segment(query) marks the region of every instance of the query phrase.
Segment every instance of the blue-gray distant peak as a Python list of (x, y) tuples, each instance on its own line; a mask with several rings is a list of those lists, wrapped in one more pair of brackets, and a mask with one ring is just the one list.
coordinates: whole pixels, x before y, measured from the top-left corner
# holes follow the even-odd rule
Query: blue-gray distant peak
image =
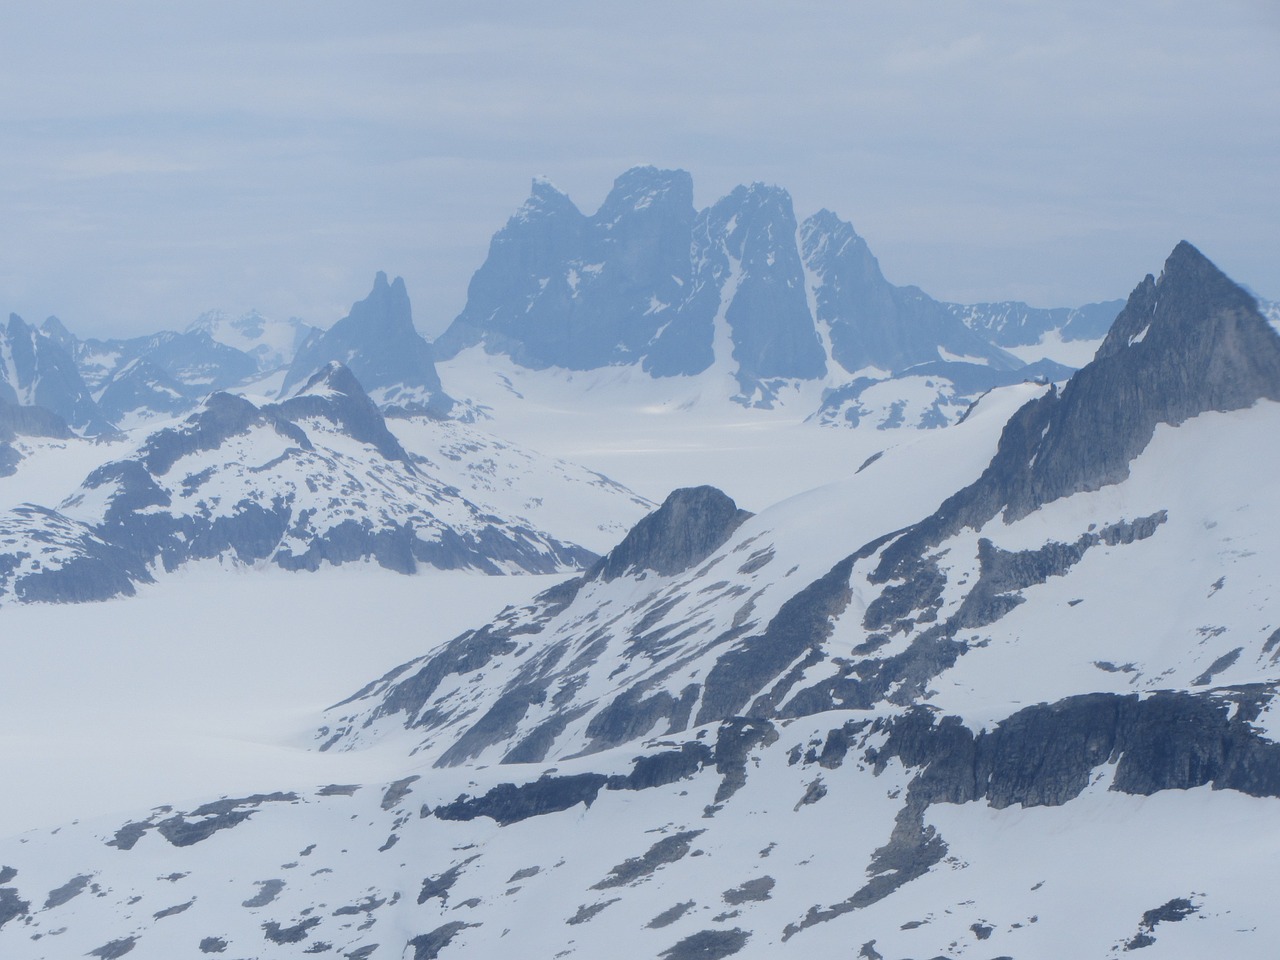
[(687, 173), (642, 166), (622, 174), (595, 216), (585, 217), (565, 195), (543, 180), (535, 180), (531, 197), (494, 237), (486, 260), (471, 280), (466, 307), (436, 343), (437, 354), (445, 359), (481, 341), (489, 351), (507, 353), (520, 364), (535, 368), (551, 366), (585, 369), (640, 360), (649, 343), (670, 320), (687, 287), (689, 268), (689, 232), (694, 216), (691, 179)]
[(1022, 363), (967, 327), (943, 305), (915, 287), (897, 287), (887, 281), (865, 241), (847, 223), (825, 209), (806, 220), (800, 232), (804, 260), (815, 279), (815, 299), (818, 324), (829, 328), (833, 358), (850, 373), (869, 367), (895, 371), (940, 359), (940, 350), (1005, 370), (1020, 368)]
[(781, 187), (755, 183), (738, 187), (700, 216), (694, 232), (694, 255), (699, 283), (720, 286), (724, 315), (731, 332), (738, 379), (745, 390), (751, 382), (769, 378), (818, 379), (826, 374), (825, 354), (809, 311), (802, 264), (796, 242), (797, 226), (790, 195)]
[(284, 380), (281, 395), (306, 382), (319, 370), (334, 361), (345, 365), (379, 406), (438, 415), (445, 415), (454, 403), (443, 391), (434, 363), (434, 353), (430, 345), (414, 328), (409, 297), (403, 280), (398, 277), (389, 282), (386, 273), (378, 272), (368, 297), (353, 304), (349, 314), (324, 333), (313, 335), (299, 350)]
[(514, 224), (543, 219), (551, 219), (565, 217), (571, 219), (581, 219), (583, 215), (569, 197), (544, 177), (536, 177), (532, 180), (529, 197), (508, 223), (508, 229)]
[(0, 366), (0, 400), (26, 406), (37, 405), (51, 411), (64, 420), (80, 433), (93, 435), (111, 432), (112, 427), (101, 414), (78, 370), (74, 359), (58, 341), (28, 324), (16, 314), (11, 314), (0, 336), (0, 353), (6, 355), (8, 362)]
[[(790, 195), (784, 188), (759, 182), (740, 186), (705, 210), (694, 210), (692, 180), (688, 172), (640, 165), (621, 174), (596, 214), (585, 216), (566, 195), (541, 178), (534, 181), (530, 198), (492, 239), (488, 257), (472, 279), (465, 308), (435, 344), (438, 357), (447, 359), (476, 344), (531, 368), (560, 367), (577, 370), (638, 363), (654, 377), (697, 375), (713, 365), (716, 323), (725, 324), (732, 356), (720, 358), (736, 376), (742, 399), (767, 404), (781, 382), (824, 378), (833, 360), (850, 373), (872, 367), (893, 371), (954, 356), (1008, 371), (1022, 364), (920, 289), (890, 285), (864, 240), (828, 209), (811, 216), (799, 231)], [(830, 333), (830, 358), (822, 332)]]
[(669, 170), (648, 166), (638, 166), (628, 170), (615, 179), (612, 189), (593, 219), (602, 223), (609, 223), (628, 212), (657, 205), (675, 210), (687, 210), (690, 220), (693, 214), (693, 186), (691, 174), (683, 170)]

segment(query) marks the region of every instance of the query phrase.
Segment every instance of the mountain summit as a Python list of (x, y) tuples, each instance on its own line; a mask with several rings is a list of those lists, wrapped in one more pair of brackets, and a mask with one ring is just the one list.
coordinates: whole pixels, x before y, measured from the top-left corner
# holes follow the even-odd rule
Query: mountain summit
[[(575, 371), (636, 364), (653, 378), (723, 375), (740, 403), (770, 407), (784, 388), (818, 381), (835, 388), (821, 418), (825, 422), (855, 423), (880, 403), (861, 398), (868, 386), (926, 364), (955, 363), (955, 376), (965, 378), (965, 389), (944, 387), (948, 370), (917, 370), (937, 402), (912, 414), (920, 426), (950, 423), (980, 390), (1019, 379), (1009, 375), (1025, 365), (976, 329), (998, 323), (983, 310), (962, 315), (916, 288), (889, 284), (868, 247), (849, 224), (825, 209), (798, 226), (790, 195), (782, 187), (761, 183), (739, 186), (706, 209), (694, 210), (691, 178), (685, 171), (638, 167), (621, 174), (596, 214), (585, 216), (566, 195), (544, 180), (534, 180), (529, 199), (493, 238), (486, 261), (472, 277), (465, 308), (434, 344), (442, 361), (478, 345), (533, 370), (554, 367)], [(905, 420), (901, 405), (885, 426)], [(1011, 305), (996, 305), (1003, 318)], [(1036, 316), (1042, 327), (1053, 319)]]
[(443, 391), (436, 369), (432, 347), (414, 328), (409, 297), (402, 277), (389, 282), (386, 273), (378, 272), (368, 297), (353, 304), (350, 313), (326, 332), (313, 334), (298, 351), (285, 377), (280, 393), (283, 397), (332, 361), (347, 366), (379, 407), (438, 416), (446, 415), (455, 402)]

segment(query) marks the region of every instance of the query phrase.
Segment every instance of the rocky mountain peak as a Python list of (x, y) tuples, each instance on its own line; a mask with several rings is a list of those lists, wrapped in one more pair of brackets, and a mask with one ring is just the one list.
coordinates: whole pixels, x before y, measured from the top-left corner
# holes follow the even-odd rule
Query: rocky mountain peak
[(595, 216), (596, 220), (606, 222), (622, 212), (647, 209), (655, 205), (669, 205), (676, 208), (687, 208), (691, 219), (693, 214), (693, 189), (692, 178), (687, 171), (676, 169), (660, 169), (653, 166), (638, 166), (628, 170), (616, 178), (611, 190)]
[(1254, 299), (1185, 241), (1171, 253), (1159, 281), (1148, 275), (1135, 289), (1096, 356), (1070, 379), (1060, 394), (1053, 389), (1022, 407), (1005, 426), (995, 457), (978, 480), (947, 499), (936, 512), (886, 551), (878, 574), (887, 577), (917, 562), (923, 550), (966, 527), (977, 529), (999, 513), (1010, 523), (1057, 499), (1118, 483), (1128, 478), (1130, 462), (1146, 448), (1159, 424), (1176, 425), (1205, 412), (1239, 410), (1263, 399), (1280, 401), (1280, 337), (1257, 309)]
[(694, 228), (694, 255), (699, 283), (703, 289), (720, 288), (717, 300), (732, 333), (733, 357), (744, 397), (752, 395), (763, 381), (778, 378), (813, 379), (826, 373), (825, 354), (815, 328), (803, 282), (803, 268), (796, 242), (797, 227), (790, 195), (782, 188), (757, 182), (738, 187), (699, 216)]
[(104, 420), (77, 369), (74, 359), (58, 341), (28, 324), (20, 316), (11, 313), (7, 324), (0, 334), (0, 398), (21, 404), (42, 406), (56, 414), (79, 432), (92, 435), (111, 433), (112, 426)]
[(6, 331), (7, 336), (11, 339), (31, 334), (31, 327), (17, 314), (11, 312), (9, 316)]
[(348, 317), (338, 323), (358, 324), (390, 330), (412, 329), (413, 325), (410, 303), (405, 284), (401, 276), (389, 283), (386, 272), (378, 271), (375, 276), (372, 288), (366, 298), (353, 304)]
[(877, 260), (864, 239), (858, 235), (850, 222), (843, 220), (835, 213), (824, 208), (806, 219), (800, 227), (801, 251), (806, 264), (817, 273), (824, 275), (838, 264), (855, 266), (866, 283), (886, 284)]
[(704, 559), (727, 539), (752, 514), (738, 508), (734, 501), (718, 489), (710, 486), (674, 490), (659, 508), (639, 521), (619, 544), (588, 574), (608, 582), (626, 574), (650, 571), (663, 575), (680, 573)]
[(333, 361), (344, 364), (377, 404), (385, 407), (444, 416), (454, 403), (444, 392), (436, 371), (433, 349), (414, 327), (409, 297), (402, 277), (389, 282), (385, 272), (379, 272), (367, 297), (354, 303), (348, 315), (323, 334), (312, 336), (298, 351), (283, 382), (280, 394), (285, 395)]
[[(1227, 277), (1195, 247), (1184, 240), (1177, 245), (1167, 259), (1159, 279), (1149, 275), (1137, 286), (1097, 352), (1098, 359), (1116, 356), (1129, 350), (1152, 351), (1184, 350), (1194, 346), (1187, 340), (1211, 337), (1204, 350), (1229, 350), (1235, 342), (1235, 326), (1242, 321), (1256, 337), (1260, 332), (1255, 320), (1231, 320), (1236, 316), (1260, 316), (1255, 298)], [(1223, 362), (1250, 364), (1254, 358), (1240, 356)]]
[(51, 339), (64, 349), (70, 351), (75, 341), (75, 337), (56, 316), (50, 316), (40, 325), (40, 332)]

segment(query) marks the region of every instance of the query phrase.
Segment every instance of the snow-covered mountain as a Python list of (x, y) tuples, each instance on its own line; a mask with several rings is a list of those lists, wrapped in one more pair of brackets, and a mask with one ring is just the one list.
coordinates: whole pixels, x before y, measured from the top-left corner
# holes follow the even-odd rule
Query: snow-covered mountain
[(176, 804), (0, 841), (0, 939), (7, 957), (169, 955), (405, 957), (526, 956), (726, 957), (1115, 956), (1143, 948), (1150, 957), (1270, 956), (1280, 929), (1269, 893), (1280, 877), (1273, 824), (1280, 795), (1276, 713), (1277, 456), (1267, 440), (1280, 426), (1280, 337), (1249, 296), (1183, 243), (1130, 297), (1096, 356), (1063, 387), (1025, 382), (992, 390), (957, 424), (872, 456), (845, 479), (749, 515), (711, 487), (676, 491), (591, 569), (390, 671), (330, 710), (313, 739), (328, 757), (383, 757), (385, 776), (373, 782), (263, 783), (260, 791)]
[(257, 362), (246, 353), (213, 339), (204, 329), (193, 329), (180, 333), (170, 331), (127, 339), (78, 339), (60, 321), (51, 317), (42, 325), (41, 333), (70, 355), (81, 378), (92, 395), (99, 416), (120, 427), (127, 428), (188, 413), (209, 393), (238, 385), (258, 372)]
[[(127, 452), (100, 465), (55, 508), (23, 503), (0, 515), (0, 596), (23, 601), (82, 601), (134, 594), (136, 585), (196, 560), (219, 559), (237, 565), (271, 564), (293, 570), (365, 560), (408, 574), (421, 566), (489, 572), (549, 572), (574, 569), (594, 559), (594, 552), (536, 529), (523, 517), (541, 515), (570, 527), (565, 515), (577, 511), (574, 527), (598, 541), (612, 527), (644, 514), (649, 504), (603, 477), (494, 442), (486, 447), (469, 436), (418, 433), (430, 455), (409, 453), (350, 372), (336, 362), (317, 372), (302, 389), (281, 402), (257, 405), (242, 397), (215, 392), (186, 421), (157, 430)], [(454, 482), (479, 492), (481, 500), (520, 509), (506, 518), (470, 500)], [(519, 483), (523, 503), (505, 492)]]

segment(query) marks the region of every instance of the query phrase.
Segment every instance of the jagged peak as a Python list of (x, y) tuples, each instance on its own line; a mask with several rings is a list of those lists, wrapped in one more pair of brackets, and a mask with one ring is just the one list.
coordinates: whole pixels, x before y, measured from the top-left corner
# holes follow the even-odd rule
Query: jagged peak
[(800, 235), (803, 255), (807, 263), (816, 269), (820, 266), (819, 262), (827, 256), (837, 256), (846, 252), (852, 246), (866, 263), (865, 268), (873, 278), (883, 279), (878, 263), (865, 240), (856, 231), (851, 223), (841, 218), (831, 210), (824, 208), (806, 219), (800, 226)]
[(508, 221), (506, 229), (510, 229), (525, 223), (561, 216), (568, 216), (574, 219), (582, 219), (583, 215), (566, 193), (557, 188), (547, 177), (539, 175), (532, 179), (529, 196)]
[(412, 327), (411, 308), (406, 286), (402, 278), (398, 276), (389, 282), (386, 272), (378, 271), (369, 294), (363, 299), (354, 303), (346, 318), (338, 324), (353, 322), (363, 324), (374, 324)]
[(740, 205), (759, 207), (774, 205), (785, 207), (789, 212), (792, 208), (792, 199), (788, 190), (781, 186), (760, 181), (754, 181), (749, 184), (736, 186), (721, 202), (732, 201)]
[(851, 222), (843, 219), (839, 215), (827, 208), (822, 208), (805, 219), (801, 225), (801, 234), (806, 237), (818, 234), (824, 234), (838, 240), (852, 239), (861, 240)]
[(1149, 274), (1136, 286), (1096, 354), (1098, 360), (1136, 348), (1146, 351), (1158, 349), (1180, 348), (1182, 337), (1195, 336), (1214, 327), (1215, 319), (1225, 313), (1257, 316), (1251, 325), (1269, 327), (1259, 313), (1256, 299), (1228, 277), (1189, 241), (1182, 240), (1173, 248), (1158, 279)]
[(7, 334), (11, 338), (29, 334), (32, 328), (17, 314), (11, 312), (9, 316), (7, 328)]
[(384, 271), (378, 270), (375, 276), (371, 294), (378, 293), (398, 295), (407, 293), (406, 285), (402, 277), (398, 276), (389, 281), (388, 274)]

